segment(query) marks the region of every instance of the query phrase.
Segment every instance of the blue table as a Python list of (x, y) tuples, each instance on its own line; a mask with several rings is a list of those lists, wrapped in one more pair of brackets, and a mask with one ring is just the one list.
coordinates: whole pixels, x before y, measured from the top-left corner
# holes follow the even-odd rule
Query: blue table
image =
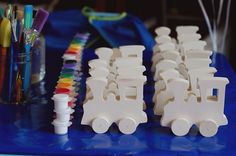
[[(213, 63), (212, 66), (216, 67), (218, 71), (216, 75), (228, 77), (231, 83), (227, 86), (225, 108), (225, 113), (230, 123), (226, 126), (220, 127), (217, 135), (211, 138), (204, 138), (198, 132), (194, 126), (186, 137), (177, 137), (172, 134), (169, 128), (160, 127), (159, 118), (153, 115), (151, 98), (154, 92), (152, 76), (150, 69), (151, 64), (150, 60), (151, 56), (151, 52), (146, 51), (144, 57), (144, 63), (148, 71), (145, 73), (148, 77), (148, 82), (145, 88), (145, 101), (148, 107), (146, 111), (148, 115), (148, 123), (139, 125), (137, 131), (132, 135), (122, 135), (118, 130), (117, 126), (113, 125), (106, 134), (95, 134), (89, 126), (80, 126), (80, 122), (82, 115), (82, 107), (78, 105), (76, 108), (75, 117), (67, 135), (55, 135), (51, 123), (53, 119), (53, 104), (49, 97), (51, 97), (62, 66), (62, 61), (61, 57), (65, 49), (73, 36), (66, 37), (58, 43), (54, 39), (58, 36), (46, 35), (47, 43), (47, 68), (45, 80), (34, 87), (34, 91), (39, 93), (45, 88), (47, 94), (38, 94), (38, 97), (31, 104), (18, 106), (14, 105), (0, 105), (0, 153), (17, 154), (36, 154), (41, 155), (45, 154), (49, 155), (51, 154), (60, 155), (71, 154), (90, 155), (94, 154), (105, 155), (115, 155), (119, 154), (126, 155), (131, 155), (135, 154), (142, 155), (228, 155), (235, 155), (236, 149), (235, 134), (236, 126), (236, 76), (228, 62), (223, 55), (216, 53), (212, 56)], [(86, 62), (95, 57), (93, 49), (85, 49), (83, 59), (83, 71), (84, 73), (82, 82), (84, 83), (88, 69)], [(81, 99), (84, 95), (84, 84), (81, 89)]]
[[(229, 120), (229, 125), (220, 127), (219, 131), (215, 137), (209, 138), (205, 138), (198, 134), (194, 126), (186, 137), (175, 137), (168, 128), (161, 127), (159, 123), (159, 118), (154, 116), (151, 108), (152, 106), (151, 99), (153, 92), (153, 82), (151, 77), (151, 73), (147, 72), (149, 82), (145, 87), (145, 100), (148, 106), (147, 111), (149, 122), (145, 124), (141, 124), (133, 135), (122, 135), (114, 124), (106, 134), (95, 134), (90, 127), (80, 125), (82, 110), (81, 106), (77, 106), (75, 117), (73, 124), (69, 129), (68, 135), (55, 135), (53, 132), (53, 126), (50, 124), (53, 119), (53, 104), (50, 98), (58, 76), (57, 71), (62, 67), (58, 65), (55, 70), (47, 71), (45, 87), (48, 93), (36, 102), (25, 106), (7, 105), (0, 105), (0, 153), (35, 154), (83, 154), (138, 154), (177, 155), (181, 154), (186, 155), (234, 155), (236, 144), (234, 139), (236, 136), (234, 132), (236, 128), (236, 94), (235, 84), (236, 80), (227, 61), (223, 55), (215, 53), (213, 57), (217, 64), (212, 64), (218, 68), (217, 75), (228, 76), (231, 82), (227, 87), (225, 109), (225, 113)], [(84, 54), (84, 63), (94, 56), (93, 50), (86, 50)], [(57, 55), (47, 56), (59, 59), (62, 53), (57, 53)], [(147, 61), (145, 61), (146, 66), (150, 67)], [(145, 59), (149, 58), (148, 52)], [(87, 68), (83, 71), (86, 73)]]

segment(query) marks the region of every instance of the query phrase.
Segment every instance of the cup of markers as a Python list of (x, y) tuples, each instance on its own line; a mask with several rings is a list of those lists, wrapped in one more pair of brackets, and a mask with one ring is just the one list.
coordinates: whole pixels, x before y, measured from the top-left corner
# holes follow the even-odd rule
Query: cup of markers
[(9, 5), (5, 8), (1, 8), (1, 13), (3, 10), (4, 14), (1, 14), (0, 21), (0, 103), (13, 103), (18, 104), (27, 103), (30, 99), (31, 78), (32, 56), (32, 48), (35, 42), (38, 38), (41, 32), (48, 17), (49, 13), (43, 9), (39, 9), (33, 17), (33, 5), (25, 5), (24, 10), (18, 9), (16, 5)]
[(76, 106), (76, 102), (79, 97), (79, 83), (80, 85), (79, 78), (81, 70), (81, 64), (82, 52), (85, 45), (89, 37), (89, 36), (88, 32), (84, 34), (76, 34), (69, 46), (62, 57), (63, 59), (63, 64), (57, 84), (55, 88), (54, 95), (52, 98), (54, 102), (54, 106), (55, 118), (52, 123), (54, 126), (54, 132), (57, 134), (66, 134), (68, 131), (68, 127), (72, 124), (71, 119), (71, 115), (74, 111), (74, 107)]

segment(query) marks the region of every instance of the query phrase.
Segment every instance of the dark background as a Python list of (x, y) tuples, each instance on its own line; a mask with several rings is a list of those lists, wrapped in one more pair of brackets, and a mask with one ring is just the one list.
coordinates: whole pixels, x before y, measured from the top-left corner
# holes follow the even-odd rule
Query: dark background
[[(54, 0), (50, 1), (46, 0), (7, 0), (0, 0), (0, 2), (4, 2), (11, 3), (16, 2), (22, 4), (30, 3), (35, 5), (39, 5), (44, 7), (51, 11), (63, 10), (76, 9), (80, 9), (85, 6), (89, 6), (93, 8), (98, 11), (121, 12), (125, 11), (138, 17), (144, 22), (150, 32), (155, 36), (154, 29), (159, 26), (167, 26), (174, 30), (177, 25), (198, 25), (200, 28), (200, 33), (204, 38), (208, 36), (208, 30), (202, 13), (197, 0), (133, 0)], [(234, 0), (232, 0), (231, 5), (229, 25), (228, 35), (226, 38), (226, 47), (224, 53), (228, 58), (235, 71), (236, 69), (236, 61), (233, 59), (236, 58), (236, 47), (234, 43), (236, 39), (235, 36), (235, 22), (233, 16), (235, 13), (236, 6)], [(213, 10), (211, 0), (203, 0), (204, 5), (212, 22), (213, 16)], [(223, 7), (222, 17), (221, 21), (220, 28), (224, 28), (225, 21), (226, 7), (226, 2)], [(216, 7), (219, 3), (219, 0), (215, 0)], [(176, 36), (173, 33), (172, 36)]]

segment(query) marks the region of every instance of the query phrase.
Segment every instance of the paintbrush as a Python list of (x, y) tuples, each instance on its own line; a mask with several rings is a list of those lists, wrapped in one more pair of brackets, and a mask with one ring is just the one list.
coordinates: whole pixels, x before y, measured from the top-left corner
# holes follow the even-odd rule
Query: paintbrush
[(11, 24), (10, 20), (4, 17), (2, 20), (0, 27), (0, 46), (1, 44), (0, 50), (1, 48), (0, 53), (1, 58), (0, 67), (0, 96), (2, 93), (3, 85), (4, 81), (5, 71), (6, 58), (8, 49), (10, 47), (11, 41)]
[(37, 11), (37, 12), (34, 19), (32, 26), (30, 38), (31, 45), (32, 47), (35, 41), (38, 37), (42, 30), (46, 22), (49, 15), (49, 13), (45, 10), (41, 8)]
[(30, 86), (30, 58), (30, 52), (31, 46), (28, 40), (30, 34), (30, 30), (32, 26), (33, 7), (32, 5), (26, 5), (24, 9), (24, 30), (25, 44), (24, 48), (25, 52), (25, 64), (23, 72), (23, 88), (25, 96), (27, 93), (28, 95), (28, 90)]

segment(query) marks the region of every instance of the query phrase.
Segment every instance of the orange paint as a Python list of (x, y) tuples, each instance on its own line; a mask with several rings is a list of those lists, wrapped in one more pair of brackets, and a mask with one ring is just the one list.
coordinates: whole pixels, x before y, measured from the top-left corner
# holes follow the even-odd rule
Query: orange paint
[(72, 87), (72, 84), (70, 83), (58, 83), (57, 86), (57, 88), (68, 88)]

